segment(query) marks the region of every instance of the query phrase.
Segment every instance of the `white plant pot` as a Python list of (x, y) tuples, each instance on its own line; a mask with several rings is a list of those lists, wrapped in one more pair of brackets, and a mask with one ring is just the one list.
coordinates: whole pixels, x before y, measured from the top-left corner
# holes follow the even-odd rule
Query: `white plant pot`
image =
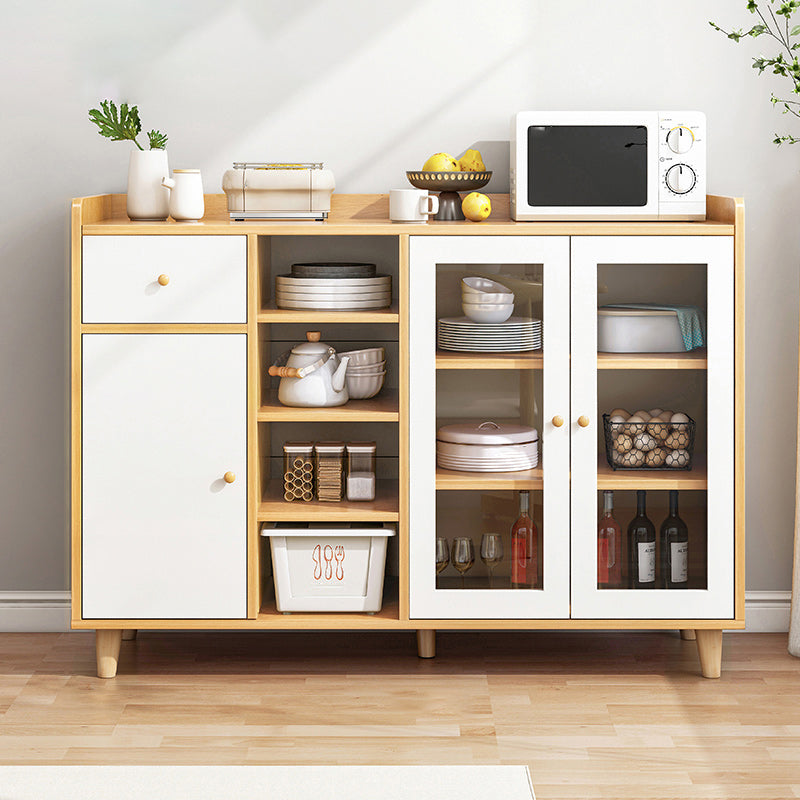
[(127, 193), (127, 214), (131, 220), (166, 220), (169, 212), (169, 190), (162, 185), (162, 179), (169, 176), (168, 156), (166, 150), (160, 149), (151, 150), (133, 150), (130, 156)]

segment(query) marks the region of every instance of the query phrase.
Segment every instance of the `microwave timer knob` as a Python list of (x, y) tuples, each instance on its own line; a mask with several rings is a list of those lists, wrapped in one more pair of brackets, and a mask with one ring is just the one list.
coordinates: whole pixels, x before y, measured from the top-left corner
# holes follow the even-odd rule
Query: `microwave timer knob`
[(681, 125), (673, 128), (667, 133), (666, 141), (671, 151), (678, 154), (682, 154), (688, 152), (692, 147), (694, 143), (694, 135), (690, 128)]
[(697, 177), (695, 172), (692, 168), (685, 164), (677, 164), (669, 168), (666, 174), (665, 179), (667, 187), (674, 193), (682, 195), (687, 193), (693, 189), (696, 183)]

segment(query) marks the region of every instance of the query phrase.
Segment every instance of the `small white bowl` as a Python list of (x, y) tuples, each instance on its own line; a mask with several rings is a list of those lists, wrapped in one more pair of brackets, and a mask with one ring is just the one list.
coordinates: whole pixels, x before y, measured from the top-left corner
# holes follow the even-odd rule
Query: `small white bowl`
[(497, 282), (481, 277), (466, 277), (462, 279), (462, 291), (470, 290), (485, 293), (512, 293), (509, 288)]
[(346, 357), (350, 358), (349, 364), (353, 366), (364, 366), (378, 363), (385, 360), (385, 348), (381, 347), (375, 347), (337, 353), (339, 358)]
[(488, 293), (462, 290), (462, 301), (469, 303), (489, 303), (500, 304), (513, 303), (515, 299), (514, 293)]
[(463, 303), (462, 308), (466, 316), (474, 322), (482, 323), (498, 323), (506, 321), (512, 315), (514, 307), (513, 304), (498, 305), (476, 304), (471, 304)]
[(378, 394), (382, 388), (385, 380), (385, 372), (372, 375), (356, 375), (346, 374), (346, 383), (350, 399), (368, 399)]
[(361, 374), (385, 371), (386, 360), (372, 364), (364, 365), (358, 366), (360, 365), (353, 366), (352, 364), (348, 364), (347, 370), (347, 374)]

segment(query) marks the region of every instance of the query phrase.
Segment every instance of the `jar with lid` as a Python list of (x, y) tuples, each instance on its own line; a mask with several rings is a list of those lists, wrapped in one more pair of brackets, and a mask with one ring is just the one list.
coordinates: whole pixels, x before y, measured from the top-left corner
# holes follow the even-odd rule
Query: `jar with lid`
[(313, 497), (313, 480), (314, 476), (313, 453), (313, 442), (285, 442), (283, 446), (284, 455), (283, 464), (284, 492), (284, 499), (289, 502), (296, 500), (311, 501)]
[(375, 499), (375, 488), (376, 484), (375, 471), (376, 442), (354, 442), (347, 444), (347, 466), (346, 495), (348, 501), (371, 501)]
[(327, 501), (338, 502), (342, 500), (343, 492), (343, 467), (345, 446), (344, 442), (319, 442), (314, 446), (315, 462), (316, 496), (319, 501)]

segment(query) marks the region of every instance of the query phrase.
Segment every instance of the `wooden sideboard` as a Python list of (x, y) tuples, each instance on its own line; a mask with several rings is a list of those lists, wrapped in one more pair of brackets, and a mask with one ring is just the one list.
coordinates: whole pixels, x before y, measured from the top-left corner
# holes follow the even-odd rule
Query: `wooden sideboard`
[[(71, 268), (71, 427), (72, 627), (97, 631), (98, 675), (115, 676), (121, 639), (140, 629), (261, 629), (416, 630), (420, 656), (434, 656), (436, 629), (677, 629), (697, 641), (704, 676), (720, 674), (722, 629), (744, 628), (744, 205), (740, 199), (709, 196), (707, 222), (511, 222), (507, 196), (493, 196), (493, 215), (484, 223), (448, 222), (407, 225), (389, 222), (387, 195), (335, 195), (327, 223), (229, 222), (223, 195), (206, 196), (206, 215), (200, 223), (129, 222), (123, 194), (73, 200)], [(276, 609), (261, 528), (266, 522), (390, 522), (398, 526), (380, 613), (280, 613)], [(594, 577), (598, 495), (615, 490), (623, 531), (633, 490), (647, 489), (658, 526), (667, 490), (681, 490), (692, 535), (689, 590), (598, 590)], [(535, 278), (543, 284), (544, 349), (527, 353), (489, 355), (436, 351), (435, 318), (456, 311), (458, 279), (473, 270)], [(332, 408), (304, 409), (281, 406), (267, 368), (278, 354), (303, 338), (306, 329), (322, 330), (322, 338), (340, 349), (380, 343), (388, 350), (387, 386), (377, 397)], [(521, 490), (531, 491), (542, 539), (543, 589), (522, 593), (505, 588), (503, 573), (490, 591), (477, 564), (470, 585), (459, 591), (449, 575), (434, 575), (433, 540), (465, 529), (477, 542), (488, 520), (505, 524)], [(684, 404), (698, 422), (696, 465), (690, 472), (613, 471), (603, 461), (601, 416), (614, 396), (616, 403)], [(374, 502), (288, 503), (282, 499), (279, 464), (282, 441), (301, 438), (378, 441), (378, 491)], [(614, 302), (659, 298), (702, 305), (709, 316), (708, 348), (683, 354), (607, 354), (595, 349), (597, 283)], [(487, 414), (494, 408), (499, 416), (530, 423), (540, 432), (541, 465), (528, 473), (456, 473), (435, 468), (435, 425), (457, 418)], [(375, 312), (278, 310), (272, 300), (274, 277), (295, 261), (372, 260), (393, 279), (393, 306)]]

